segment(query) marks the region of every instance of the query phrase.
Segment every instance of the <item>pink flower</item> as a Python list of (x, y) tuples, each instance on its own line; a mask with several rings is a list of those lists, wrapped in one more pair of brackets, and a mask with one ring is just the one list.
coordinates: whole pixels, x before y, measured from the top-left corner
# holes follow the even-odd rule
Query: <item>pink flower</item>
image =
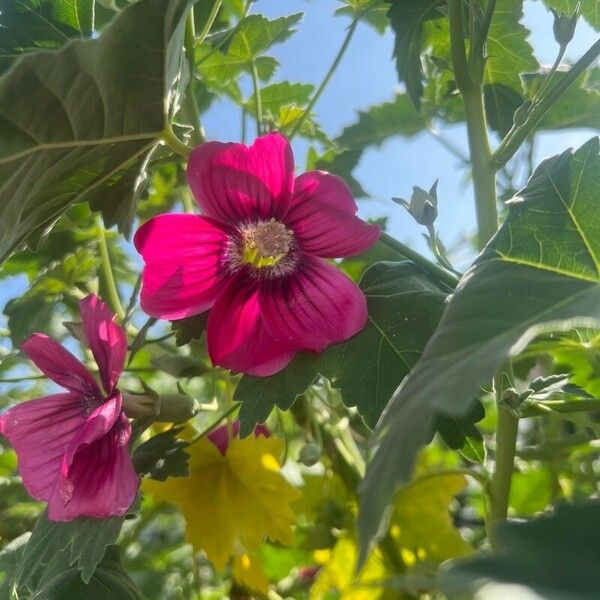
[(93, 294), (79, 302), (85, 336), (98, 366), (103, 391), (84, 365), (66, 349), (44, 334), (35, 333), (23, 343), (22, 349), (44, 374), (64, 388), (65, 392), (19, 404), (0, 416), (0, 432), (7, 437), (17, 452), (20, 472), (25, 486), (33, 497), (48, 502), (49, 520), (68, 521), (81, 516), (101, 518), (124, 514), (132, 504), (138, 488), (138, 478), (134, 470), (128, 448), (132, 428), (122, 408), (122, 399), (116, 385), (124, 366), (127, 349), (127, 341), (124, 331), (114, 323), (115, 317), (106, 305)]
[(153, 317), (176, 320), (211, 310), (208, 321), (208, 350), (213, 363), (236, 371), (265, 377), (283, 369), (300, 349), (319, 353), (332, 344), (344, 341), (361, 330), (367, 319), (366, 301), (360, 289), (345, 275), (325, 259), (355, 255), (369, 248), (379, 238), (379, 228), (365, 223), (356, 216), (357, 207), (349, 189), (341, 178), (319, 171), (311, 171), (294, 178), (294, 164), (290, 145), (282, 135), (273, 133), (258, 138), (250, 148), (242, 144), (212, 142), (203, 144), (192, 152), (188, 166), (189, 183), (204, 215), (168, 214), (155, 217), (139, 228), (134, 241), (145, 262), (141, 302), (143, 310)]

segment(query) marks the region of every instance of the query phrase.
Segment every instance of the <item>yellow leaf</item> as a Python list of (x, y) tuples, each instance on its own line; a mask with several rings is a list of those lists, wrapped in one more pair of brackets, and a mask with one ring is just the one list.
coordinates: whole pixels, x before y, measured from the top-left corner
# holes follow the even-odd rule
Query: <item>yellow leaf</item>
[(203, 549), (218, 570), (225, 568), (229, 557), (251, 553), (258, 548), (265, 537), (283, 544), (292, 544), (292, 526), (295, 517), (289, 503), (299, 497), (299, 492), (287, 482), (279, 472), (282, 443), (277, 438), (260, 436), (231, 440), (225, 456), (208, 439), (201, 439), (190, 447), (190, 476), (186, 478), (169, 478), (164, 483), (145, 479), (144, 490), (153, 494), (155, 498), (180, 505), (187, 522), (186, 536), (196, 550)]
[(269, 582), (260, 562), (256, 557), (249, 556), (248, 554), (243, 554), (234, 558), (232, 574), (233, 579), (247, 589), (260, 592), (267, 593), (269, 588)]
[(384, 598), (384, 590), (377, 585), (388, 577), (385, 562), (377, 549), (372, 553), (356, 579), (354, 573), (357, 557), (357, 547), (353, 534), (346, 533), (339, 539), (329, 555), (329, 559), (320, 572), (310, 591), (310, 600), (323, 600), (330, 597), (330, 592), (337, 591), (339, 600), (378, 600)]
[(419, 562), (432, 562), (437, 564), (452, 557), (465, 555), (471, 551), (470, 545), (464, 541), (453, 524), (448, 509), (449, 503), (466, 485), (465, 476), (452, 474), (436, 475), (431, 475), (418, 480), (398, 492), (394, 510), (390, 523), (390, 535), (399, 545), (399, 552), (406, 565), (410, 567)]

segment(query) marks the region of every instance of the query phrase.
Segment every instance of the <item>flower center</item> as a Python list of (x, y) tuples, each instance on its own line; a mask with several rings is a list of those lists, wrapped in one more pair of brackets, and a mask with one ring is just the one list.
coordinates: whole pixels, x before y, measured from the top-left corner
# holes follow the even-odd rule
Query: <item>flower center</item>
[(257, 268), (271, 267), (276, 265), (287, 256), (293, 241), (293, 233), (287, 229), (283, 223), (279, 222), (274, 219), (270, 219), (269, 221), (261, 222), (242, 230), (243, 244), (242, 259), (244, 263), (251, 265)]

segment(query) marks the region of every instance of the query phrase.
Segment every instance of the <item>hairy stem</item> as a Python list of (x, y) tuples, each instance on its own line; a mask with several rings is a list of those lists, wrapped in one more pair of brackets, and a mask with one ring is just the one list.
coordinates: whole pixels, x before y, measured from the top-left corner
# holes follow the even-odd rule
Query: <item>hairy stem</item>
[(104, 226), (101, 215), (97, 213), (96, 218), (96, 224), (98, 231), (97, 239), (101, 262), (101, 271), (104, 283), (108, 296), (108, 302), (111, 308), (117, 315), (120, 320), (124, 319), (126, 314), (121, 303), (113, 273), (105, 233)]
[(600, 55), (600, 38), (590, 48), (560, 79), (531, 110), (526, 121), (521, 125), (515, 126), (510, 130), (492, 155), (491, 164), (495, 170), (502, 168), (514, 155), (521, 146), (529, 134), (533, 132), (541, 120), (559, 98)]
[[(195, 80), (194, 76), (195, 68), (195, 50), (196, 36), (195, 31), (193, 7), (192, 7), (186, 21), (185, 32), (185, 53), (189, 68), (190, 74), (184, 101), (182, 107), (185, 118), (193, 128), (192, 141), (194, 145), (200, 145), (205, 139), (204, 131), (200, 122), (200, 115), (195, 90)], [(207, 23), (210, 29), (212, 22), (210, 18)], [(218, 9), (219, 2), (215, 5)]]
[(426, 258), (419, 253), (392, 237), (386, 233), (382, 233), (379, 242), (418, 265), (424, 270), (428, 272), (441, 281), (453, 289), (457, 286), (459, 279), (457, 276), (431, 261)]
[(178, 154), (187, 160), (190, 154), (192, 149), (185, 144), (177, 137), (168, 125), (163, 131), (161, 136), (164, 143), (171, 148), (174, 152)]
[(289, 136), (289, 140), (292, 140), (300, 131), (306, 120), (310, 115), (314, 107), (318, 101), (338, 67), (350, 43), (358, 25), (364, 13), (359, 16), (355, 17), (348, 29), (347, 33), (341, 46), (338, 52), (321, 83), (304, 111), (296, 123)]

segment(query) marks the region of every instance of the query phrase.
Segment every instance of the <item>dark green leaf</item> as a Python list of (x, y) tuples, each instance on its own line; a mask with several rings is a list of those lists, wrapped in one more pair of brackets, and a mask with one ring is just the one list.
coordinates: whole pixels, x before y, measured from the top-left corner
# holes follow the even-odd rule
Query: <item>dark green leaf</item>
[(375, 442), (378, 446), (362, 487), (362, 506), (359, 520), (363, 554), (376, 535), (386, 507), (397, 485), (409, 482), (417, 450), (429, 440), (435, 412), (457, 417), (466, 415), (484, 384), (490, 380), (508, 356), (517, 354), (532, 337), (545, 330), (569, 329), (579, 324), (599, 324), (600, 317), (600, 221), (597, 217), (596, 203), (600, 189), (600, 170), (599, 141), (595, 137), (574, 153), (570, 151), (542, 163), (519, 196), (509, 203), (509, 214), (503, 226), (462, 280), (447, 307), (436, 332), (413, 370), (394, 395), (380, 424)]
[(17, 57), (26, 52), (43, 49), (58, 48), (74, 37), (90, 36), (93, 28), (94, 0), (0, 0), (0, 73), (6, 69)]
[(600, 597), (598, 540), (600, 535), (600, 502), (589, 502), (588, 504), (559, 506), (554, 514), (526, 522), (505, 523), (498, 527), (496, 534), (496, 552), (481, 552), (472, 557), (451, 562), (440, 578), (441, 588), (451, 598), (476, 597), (485, 600), (496, 598), (542, 598), (550, 600), (591, 600)]
[(171, 322), (171, 331), (176, 332), (175, 340), (178, 347), (189, 343), (193, 340), (197, 340), (201, 338), (205, 332), (208, 319), (208, 311), (198, 315), (174, 321)]
[(71, 566), (76, 566), (76, 570), (80, 571), (83, 581), (88, 582), (102, 559), (108, 546), (115, 543), (124, 521), (124, 517), (115, 517), (107, 519), (80, 518), (67, 522), (49, 521), (45, 511), (38, 521), (22, 554), (12, 580), (15, 586), (33, 591), (44, 585), (48, 578), (55, 575), (58, 569), (65, 569)]
[(52, 302), (48, 302), (44, 297), (38, 296), (34, 296), (24, 299), (16, 298), (9, 301), (5, 306), (4, 313), (8, 318), (8, 325), (13, 346), (17, 348), (32, 334), (37, 331), (43, 330), (47, 330), (47, 325), (54, 314), (55, 306)]
[(347, 342), (333, 346), (319, 356), (301, 354), (285, 369), (271, 378), (243, 377), (236, 391), (235, 400), (242, 402), (239, 415), (242, 436), (250, 433), (256, 424), (265, 420), (275, 405), (284, 410), (290, 408), (297, 396), (305, 391), (320, 374), (328, 378), (333, 386), (339, 388), (345, 406), (355, 406), (367, 424), (373, 427), (381, 414), (390, 396), (415, 362), (438, 322), (447, 293), (410, 262), (382, 262), (374, 265), (366, 271), (360, 283), (368, 301), (369, 321), (364, 330)]
[(170, 103), (176, 95), (174, 87), (179, 84), (185, 14), (195, 0), (142, 0), (123, 10), (99, 39), (73, 42), (56, 52), (41, 52), (21, 58), (0, 83), (0, 255), (4, 258), (28, 236), (48, 226), (71, 205), (93, 197), (96, 190), (150, 151), (156, 143), (165, 125), (165, 117), (172, 109)]
[(84, 582), (76, 568), (70, 568), (49, 574), (49, 575), (30, 598), (32, 600), (84, 600), (143, 600), (142, 594), (127, 574), (121, 562), (119, 548), (114, 545), (106, 549), (106, 554), (88, 582)]
[(443, 0), (403, 0), (394, 2), (387, 13), (396, 37), (395, 42), (394, 55), (399, 78), (406, 86), (407, 93), (415, 107), (420, 111), (421, 98), (423, 90), (423, 80), (424, 76), (421, 61), (421, 55), (424, 50), (424, 22), (441, 19), (443, 15), (436, 9), (443, 4)]
[(133, 461), (136, 472), (140, 474), (146, 474), (153, 479), (163, 481), (170, 477), (181, 477), (190, 475), (188, 463), (189, 455), (185, 450), (190, 444), (176, 437), (182, 431), (183, 427), (174, 427), (154, 436), (139, 446), (135, 451)]

